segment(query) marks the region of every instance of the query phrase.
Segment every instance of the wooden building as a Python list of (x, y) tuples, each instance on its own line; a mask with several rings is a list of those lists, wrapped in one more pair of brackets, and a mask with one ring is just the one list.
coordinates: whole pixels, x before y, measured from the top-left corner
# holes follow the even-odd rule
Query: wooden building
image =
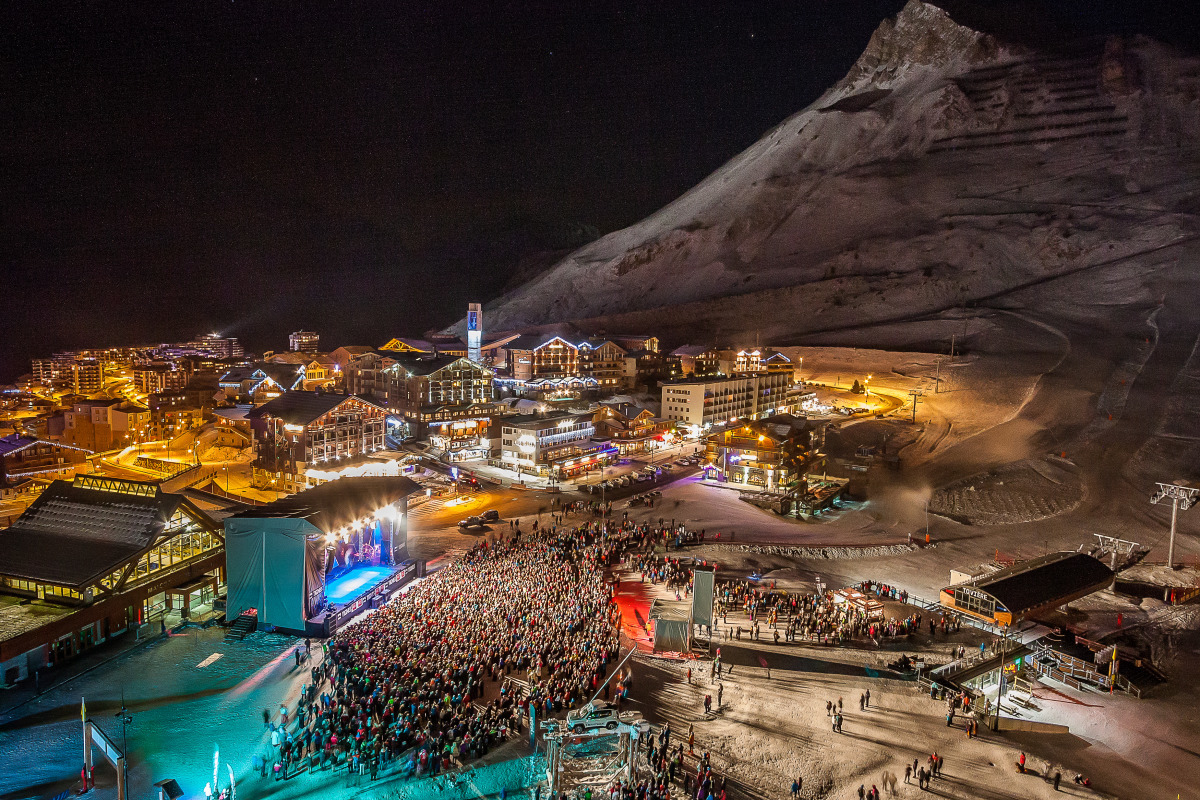
[(253, 409), (247, 415), (255, 438), (256, 456), (253, 466), (255, 482), (277, 486), (288, 492), (299, 491), (309, 485), (305, 472), (310, 467), (328, 471), (351, 459), (384, 449), (386, 412), (384, 408), (362, 397), (321, 392), (292, 391)]

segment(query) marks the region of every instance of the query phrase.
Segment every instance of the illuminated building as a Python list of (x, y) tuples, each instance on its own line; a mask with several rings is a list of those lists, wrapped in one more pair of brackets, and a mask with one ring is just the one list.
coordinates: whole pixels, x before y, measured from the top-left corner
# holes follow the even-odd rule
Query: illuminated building
[(59, 442), (46, 441), (12, 434), (0, 439), (0, 496), (5, 496), (21, 487), (34, 478), (41, 480), (68, 477), (73, 473), (76, 467), (84, 462), (91, 451)]
[(493, 450), (489, 432), (495, 413), (493, 371), (465, 357), (444, 356), (434, 357), (414, 357), (410, 355), (398, 357), (381, 371), (386, 406), (399, 412), (409, 425), (409, 435), (419, 440), (427, 440), (448, 460), (487, 458)]
[[(380, 347), (378, 351), (393, 354), (406, 354), (422, 356), (437, 356), (469, 357), (470, 349), (468, 339), (447, 335), (442, 335), (424, 339), (405, 337), (395, 337)], [(507, 368), (509, 357), (508, 344), (519, 338), (517, 333), (485, 335), (482, 330), (482, 316), (478, 317), (480, 327), (478, 341), (478, 357), (471, 359), (482, 365), (493, 368)]]
[(190, 375), (187, 371), (174, 362), (155, 361), (148, 364), (133, 366), (133, 381), (138, 390), (145, 394), (150, 394), (163, 391), (184, 389), (187, 385)]
[(578, 368), (580, 376), (593, 379), (600, 393), (612, 394), (618, 391), (624, 384), (625, 359), (627, 351), (616, 343), (609, 340), (594, 340), (579, 343), (578, 348)]
[(481, 304), (471, 303), (468, 308), (466, 341), (467, 347), (467, 358), (476, 363), (481, 363), (481, 351), (483, 327)]
[(305, 382), (306, 368), (304, 364), (259, 362), (248, 366), (239, 366), (225, 372), (218, 380), (218, 386), (230, 401), (259, 405), (280, 396), (287, 391), (302, 388)]
[(308, 466), (331, 470), (340, 462), (384, 449), (385, 409), (362, 397), (296, 390), (287, 392), (279, 397), (253, 409), (247, 415), (255, 438), (256, 454), (253, 470), (256, 483), (277, 487), (283, 491), (298, 491), (308, 485), (305, 473)]
[[(367, 350), (360, 353), (350, 354), (347, 363), (341, 368), (347, 393), (367, 397), (378, 403), (386, 405), (388, 401), (387, 382), (384, 370), (396, 363), (401, 351)], [(410, 354), (416, 351), (403, 351)]]
[(767, 347), (760, 347), (738, 349), (728, 348), (713, 348), (691, 345), (687, 345), (674, 349), (671, 354), (680, 360), (680, 373), (685, 376), (703, 377), (718, 375), (731, 375), (769, 371), (794, 371), (794, 367), (788, 358), (773, 348)]
[(311, 331), (296, 331), (289, 334), (289, 349), (293, 351), (309, 353), (316, 353), (319, 348), (319, 334)]
[(488, 457), (493, 449), (488, 430), (496, 410), (494, 403), (493, 371), (464, 357), (444, 355), (437, 356), (409, 351), (373, 351), (353, 357), (346, 371), (346, 385), (350, 392), (369, 398), (395, 412), (405, 420), (409, 437), (430, 442), (448, 461)]
[(375, 350), (375, 348), (368, 346), (342, 346), (330, 352), (328, 358), (332, 365), (332, 369), (337, 373), (344, 373), (352, 359), (358, 356)]
[(627, 352), (624, 359), (625, 368), (623, 378), (623, 389), (639, 388), (656, 389), (659, 382), (683, 377), (678, 357), (650, 350), (636, 350)]
[(100, 393), (104, 387), (104, 363), (96, 359), (78, 359), (73, 366), (73, 387), (75, 394), (86, 396)]
[(611, 340), (584, 340), (573, 342), (558, 333), (537, 335), (523, 335), (507, 343), (508, 357), (508, 382), (518, 391), (548, 399), (575, 397), (581, 397), (587, 392), (614, 394), (625, 385), (625, 349)]
[(177, 611), (183, 619), (214, 598), (224, 573), (224, 544), (220, 527), (182, 495), (163, 492), (157, 485), (88, 475), (53, 482), (10, 528), (0, 530), (0, 669), (6, 682), (11, 684), (48, 665), (55, 665), (106, 640), (126, 634), (149, 621)]
[(609, 337), (611, 340), (627, 351), (634, 351), (643, 350), (657, 353), (660, 349), (660, 342), (657, 337), (645, 335), (618, 335)]
[(654, 416), (650, 410), (628, 403), (602, 403), (592, 417), (596, 431), (592, 441), (599, 443), (607, 443), (617, 448), (620, 455), (642, 452), (654, 449), (662, 444), (667, 434), (674, 429), (675, 424)]
[(801, 482), (811, 463), (821, 455), (819, 450), (824, 440), (824, 422), (813, 422), (787, 413), (726, 428), (705, 436), (705, 460), (721, 478), (741, 483), (760, 486), (770, 491), (791, 490)]
[(68, 411), (64, 412), (64, 427), (61, 438), (64, 443), (97, 452), (101, 452), (147, 440), (151, 422), (150, 409), (125, 401), (113, 399), (109, 400), (77, 400)]
[(199, 426), (203, 422), (205, 415), (204, 406), (197, 398), (195, 393), (182, 390), (167, 390), (150, 394), (147, 399), (150, 412), (150, 438), (160, 440), (173, 438), (179, 434)]
[(606, 465), (617, 455), (618, 449), (611, 445), (591, 442), (595, 427), (591, 414), (574, 414), (562, 412), (543, 415), (524, 415), (501, 419), (501, 466), (515, 471), (559, 478), (575, 474), (589, 468)]
[(707, 428), (743, 419), (755, 419), (790, 410), (788, 405), (793, 385), (793, 373), (789, 371), (761, 372), (731, 376), (685, 379), (664, 383), (662, 389), (662, 416), (681, 425)]
[(1085, 553), (1067, 551), (1050, 553), (975, 577), (963, 576), (964, 580), (942, 589), (939, 599), (942, 606), (1005, 629), (1043, 613), (1062, 607), (1070, 602), (1106, 588), (1112, 584), (1115, 575), (1103, 562)]
[(244, 357), (244, 349), (236, 337), (223, 337), (216, 333), (201, 335), (197, 340), (181, 345), (202, 352), (207, 352), (215, 357), (224, 359)]

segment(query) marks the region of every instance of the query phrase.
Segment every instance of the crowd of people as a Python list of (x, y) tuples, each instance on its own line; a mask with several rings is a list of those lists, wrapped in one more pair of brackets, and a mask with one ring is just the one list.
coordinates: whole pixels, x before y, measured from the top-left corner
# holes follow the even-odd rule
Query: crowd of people
[[(477, 759), (528, 724), (531, 705), (538, 719), (577, 708), (596, 696), (620, 702), (628, 694), (633, 670), (611, 674), (620, 658), (620, 613), (613, 597), (620, 583), (606, 579), (607, 568), (620, 561), (644, 582), (664, 585), (685, 598), (691, 593), (692, 561), (669, 552), (706, 536), (663, 519), (643, 522), (607, 517), (597, 503), (576, 502), (557, 507), (545, 524), (523, 533), (514, 522), (509, 535), (487, 540), (330, 640), (295, 709), (282, 708), (277, 728), (264, 713), (273, 750), (255, 762), (281, 779), (298, 770), (343, 769), (375, 778), (382, 769), (396, 769), (401, 775), (434, 776)], [(774, 584), (718, 583), (715, 612), (726, 636), (760, 638), (765, 627), (779, 640), (842, 644), (859, 637), (900, 637), (930, 629), (945, 632), (955, 623), (913, 615), (890, 620), (826, 591), (810, 594), (780, 591)], [(693, 750), (694, 733), (672, 745), (669, 725), (644, 741), (644, 768), (634, 784), (618, 780), (596, 794), (595, 800), (666, 800), (672, 796), (722, 800), (726, 791), (706, 752)], [(870, 582), (856, 588), (881, 598), (906, 602), (904, 590)], [(941, 771), (939, 758), (926, 770), (913, 765), (904, 777), (924, 786)], [(947, 722), (970, 711), (970, 698), (956, 696), (947, 703)], [(841, 699), (826, 706), (835, 733), (842, 729)], [(720, 658), (713, 660), (714, 680), (720, 679)], [(801, 792), (800, 778), (792, 782), (793, 797)], [(869, 693), (863, 693), (860, 712), (869, 706)], [(712, 696), (705, 696), (706, 719)]]
[[(522, 725), (531, 702), (550, 713), (578, 706), (590, 699), (619, 653), (619, 620), (603, 568), (623, 545), (588, 526), (568, 534), (554, 526), (532, 534), (480, 545), (354, 625), (337, 633), (326, 645), (327, 658), (311, 669), (311, 679), (290, 719), (285, 707), (271, 736), (274, 775), (283, 778), (296, 769), (339, 768), (373, 774), (399, 759), (401, 771), (417, 775), (433, 774), (481, 756)], [(510, 677), (522, 677), (526, 684), (519, 689)]]
[(803, 641), (827, 644), (843, 644), (858, 637), (881, 638), (895, 638), (919, 632), (923, 615), (915, 613), (903, 618), (886, 618), (881, 614), (839, 598), (831, 591), (811, 594), (778, 591), (773, 587), (755, 587), (733, 582), (723, 582), (717, 593), (716, 612), (725, 628), (725, 637), (740, 639), (743, 632), (741, 624), (729, 626), (729, 615), (741, 612), (747, 619), (746, 635), (753, 640), (760, 639), (763, 625), (771, 626), (776, 641)]

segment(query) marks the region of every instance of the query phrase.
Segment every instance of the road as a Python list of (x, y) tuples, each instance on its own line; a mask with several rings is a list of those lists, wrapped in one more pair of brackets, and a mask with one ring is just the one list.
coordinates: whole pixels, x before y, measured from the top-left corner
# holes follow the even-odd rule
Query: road
[[(490, 486), (476, 492), (459, 495), (462, 501), (450, 503), (451, 498), (435, 498), (410, 511), (410, 549), (413, 555), (434, 562), (442, 557), (466, 551), (482, 540), (508, 530), (509, 521), (515, 519), (528, 520), (539, 515), (544, 519), (559, 504), (578, 501), (599, 502), (602, 496), (581, 491), (574, 484), (565, 484), (557, 489), (518, 489)], [(630, 486), (605, 492), (604, 499), (610, 502), (621, 500), (657, 488), (663, 488), (681, 478), (693, 476), (699, 471), (699, 466), (677, 467), (656, 481), (635, 483)], [(490, 508), (499, 512), (502, 522), (464, 530), (458, 527), (458, 522), (467, 517), (479, 515)], [(609, 478), (628, 473), (643, 468), (649, 460), (629, 459), (627, 463), (610, 469)], [(679, 448), (657, 450), (652, 459), (658, 463), (680, 457)], [(591, 482), (602, 480), (598, 475), (592, 475)], [(696, 443), (688, 443), (684, 448), (694, 448)]]

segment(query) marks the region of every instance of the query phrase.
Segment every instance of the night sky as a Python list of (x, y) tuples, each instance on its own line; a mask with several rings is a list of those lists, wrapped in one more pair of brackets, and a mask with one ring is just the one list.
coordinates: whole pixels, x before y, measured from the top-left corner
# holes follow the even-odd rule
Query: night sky
[(239, 336), (253, 349), (284, 349), (287, 332), (302, 326), (320, 331), (323, 346), (380, 343), (396, 333), (417, 334), (461, 317), (468, 299), (488, 300), (500, 293), (521, 254), (569, 247), (636, 221), (677, 196), (845, 74), (881, 19), (898, 11), (903, 2), (857, 2), (849, 17), (841, 0), (788, 3), (568, 3), (541, 0), (504, 3), (263, 4), (238, 2), (24, 4), (36, 17), (5, 12), (0, 21), (0, 93), (5, 99), (0, 142), (0, 243), (5, 309), (0, 327), (0, 381), (28, 370), (28, 358), (62, 348), (185, 339), (209, 329)]
[[(289, 330), (317, 329), (325, 349), (342, 344), (378, 344), (395, 334), (416, 334), (461, 318), (466, 301), (495, 298), (525, 254), (568, 248), (636, 221), (670, 201), (842, 77), (881, 20), (902, 8), (903, 0), (797, 0), (793, 2), (633, 2), (279, 3), (196, 1), (159, 4), (81, 2), (8, 4), (0, 14), (0, 246), (5, 308), (0, 320), (0, 382), (29, 369), (28, 359), (57, 349), (180, 340), (210, 329), (241, 337), (250, 349), (284, 349)], [(1004, 4), (983, 3), (994, 19), (1025, 19), (996, 11)]]

